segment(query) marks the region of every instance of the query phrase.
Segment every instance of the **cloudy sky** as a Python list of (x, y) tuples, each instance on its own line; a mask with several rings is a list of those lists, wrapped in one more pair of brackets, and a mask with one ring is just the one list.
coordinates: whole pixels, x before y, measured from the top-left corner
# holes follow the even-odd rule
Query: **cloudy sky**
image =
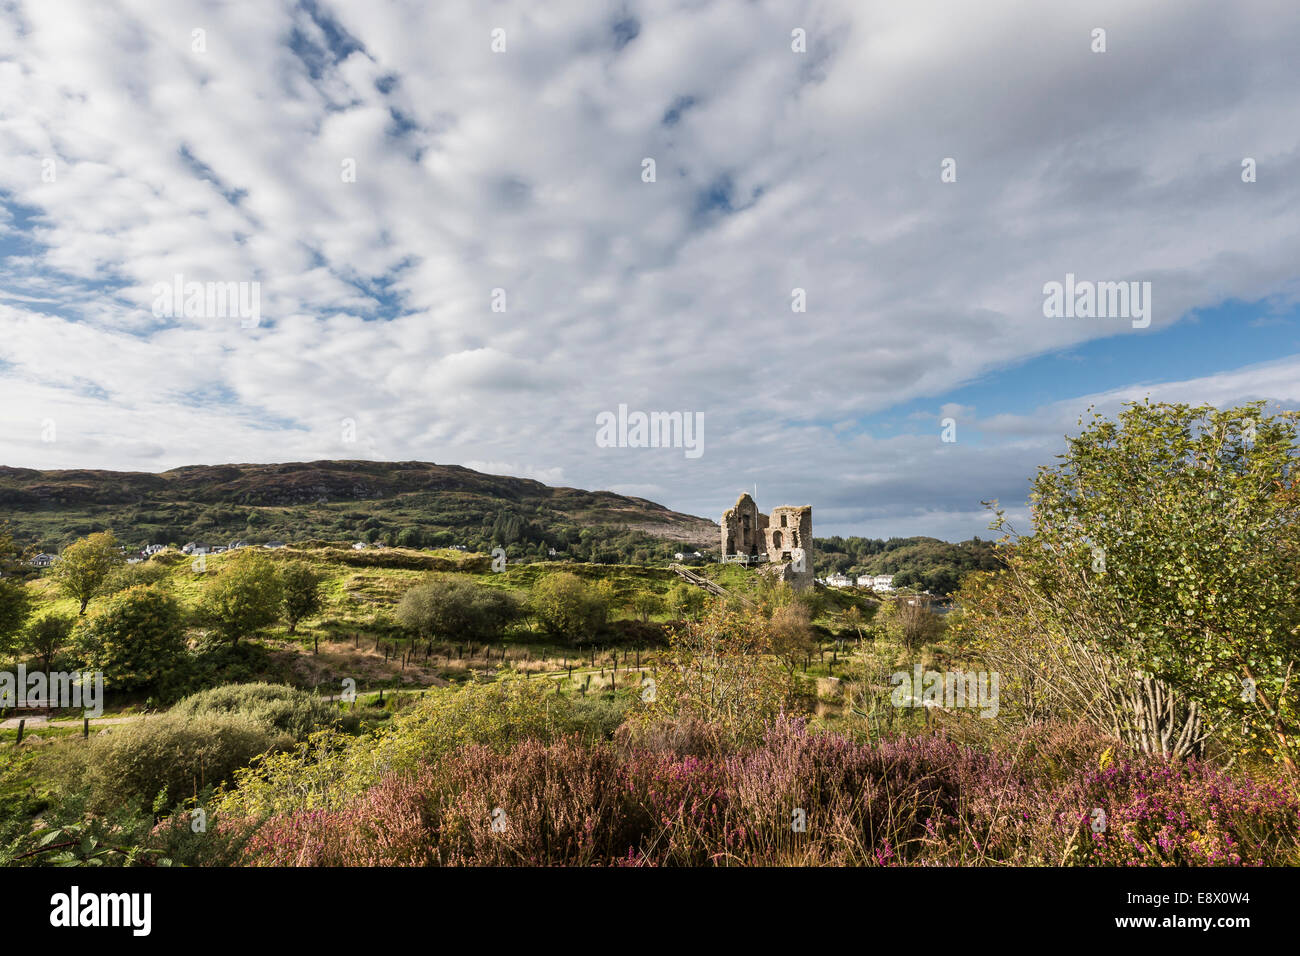
[[(1292, 0), (1050, 3), (1003, 0), (887, 3), (322, 0), (0, 0), (0, 465), (159, 471), (185, 464), (359, 458), (434, 461), (640, 495), (710, 518), (756, 485), (759, 505), (812, 504), (817, 534), (968, 536), (986, 531), (985, 498), (1020, 509), (1035, 466), (1050, 462), (1088, 404), (1112, 411), (1127, 399), (1300, 404), (1300, 11)], [(1043, 287), (1072, 273), (1080, 280), (1151, 282), (1150, 326), (1121, 317), (1045, 317)], [(703, 450), (598, 446), (596, 417), (619, 407), (703, 415)], [(179, 275), (181, 283), (239, 284), (258, 314), (162, 301)]]

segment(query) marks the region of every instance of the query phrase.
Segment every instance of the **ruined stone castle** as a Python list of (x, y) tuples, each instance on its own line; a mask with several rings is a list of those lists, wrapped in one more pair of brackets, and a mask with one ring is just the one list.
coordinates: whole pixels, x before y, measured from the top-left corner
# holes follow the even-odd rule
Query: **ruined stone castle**
[(721, 522), (722, 561), (749, 564), (768, 564), (773, 574), (797, 587), (810, 585), (813, 579), (811, 506), (783, 506), (775, 508), (770, 515), (761, 514), (751, 496), (746, 493), (741, 495), (734, 506), (723, 514)]

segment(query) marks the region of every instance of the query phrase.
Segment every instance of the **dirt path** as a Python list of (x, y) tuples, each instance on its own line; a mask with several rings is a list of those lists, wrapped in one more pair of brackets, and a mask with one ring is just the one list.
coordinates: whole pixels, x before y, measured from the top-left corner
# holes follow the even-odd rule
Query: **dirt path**
[[(34, 715), (21, 718), (11, 718), (0, 721), (0, 729), (17, 729), (20, 720), (25, 720), (25, 729), (29, 730), (38, 726), (52, 726), (56, 728), (62, 728), (75, 729), (80, 727), (80, 721), (76, 718), (61, 718), (53, 720), (48, 715)], [(141, 720), (147, 715), (140, 714), (120, 717), (109, 717), (91, 718), (89, 723), (92, 727), (118, 724)]]

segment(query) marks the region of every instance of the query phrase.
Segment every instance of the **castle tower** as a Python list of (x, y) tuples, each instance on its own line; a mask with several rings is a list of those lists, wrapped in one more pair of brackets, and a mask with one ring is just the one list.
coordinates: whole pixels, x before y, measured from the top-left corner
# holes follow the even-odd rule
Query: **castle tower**
[(798, 589), (811, 585), (813, 578), (812, 531), (811, 506), (782, 506), (773, 510), (770, 516), (761, 513), (748, 493), (741, 495), (734, 506), (722, 514), (721, 526), (722, 561), (765, 558), (769, 565), (769, 571)]
[(765, 551), (766, 543), (764, 534), (769, 519), (759, 512), (755, 503), (748, 493), (744, 493), (738, 499), (735, 505), (724, 513), (721, 521), (722, 537), (722, 552), (723, 560), (732, 555), (742, 555), (756, 557)]

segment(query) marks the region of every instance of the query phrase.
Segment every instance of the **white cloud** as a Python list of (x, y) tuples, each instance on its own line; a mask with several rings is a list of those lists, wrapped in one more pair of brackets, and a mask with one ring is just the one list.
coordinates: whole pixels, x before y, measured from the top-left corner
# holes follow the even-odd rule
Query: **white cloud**
[[(329, 2), (214, 5), (193, 0), (26, 0), (0, 14), (0, 460), (12, 465), (157, 469), (196, 462), (367, 457), (507, 464), (584, 487), (653, 487), (668, 505), (712, 516), (744, 485), (819, 508), (819, 527), (971, 530), (980, 497), (1015, 495), (1060, 437), (1060, 407), (968, 422), (1006, 445), (939, 445), (937, 424), (918, 421), (916, 435), (871, 440), (842, 425), (1039, 354), (1121, 329), (1042, 318), (1042, 283), (1065, 276), (1153, 281), (1157, 315), (1149, 335), (1189, 310), (1230, 299), (1294, 301), (1299, 242), (1292, 213), (1300, 199), (1300, 84), (1289, 64), (1300, 39), (1300, 17), (1282, 0), (1169, 5), (1112, 0), (1079, 10), (998, 0), (985, 3), (643, 2), (625, 7), (640, 32), (618, 50), (611, 7), (590, 4)], [(594, 447), (593, 414), (619, 405), (705, 412), (705, 455)], [(179, 273), (197, 280), (261, 282), (263, 324), (253, 330), (227, 320), (155, 319), (149, 289)], [(1198, 399), (1262, 390), (1295, 401), (1283, 371), (1184, 383)], [(1260, 182), (1241, 184), (1238, 163), (1247, 154), (1260, 162)], [(1090, 29), (1106, 23), (1111, 52), (1089, 53)], [(809, 30), (809, 54), (789, 51), (792, 26)], [(45, 416), (59, 419), (59, 442), (39, 441)], [(508, 52), (489, 51), (492, 27), (507, 28)], [(939, 183), (943, 158), (957, 159), (958, 182)], [(792, 288), (807, 290), (808, 313), (790, 312)], [(356, 421), (357, 442), (340, 442), (340, 419)], [(645, 156), (656, 158), (658, 182), (640, 181)], [(507, 312), (490, 311), (495, 288), (507, 290)], [(42, 160), (53, 157), (58, 179), (42, 182)], [(203, 28), (207, 52), (192, 51), (192, 30)]]

